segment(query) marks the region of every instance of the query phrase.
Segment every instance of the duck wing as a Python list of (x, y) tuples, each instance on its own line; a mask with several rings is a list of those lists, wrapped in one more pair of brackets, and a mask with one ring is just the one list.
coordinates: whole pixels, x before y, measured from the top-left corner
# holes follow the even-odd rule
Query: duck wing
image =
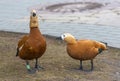
[(17, 50), (16, 55), (17, 57), (19, 53), (19, 51), (28, 39), (29, 37), (30, 36), (26, 35), (22, 37), (18, 42)]

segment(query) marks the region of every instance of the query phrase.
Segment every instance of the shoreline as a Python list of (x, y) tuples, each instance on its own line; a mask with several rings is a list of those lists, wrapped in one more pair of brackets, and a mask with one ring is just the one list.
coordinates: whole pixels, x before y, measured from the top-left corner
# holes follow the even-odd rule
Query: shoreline
[[(1, 31), (0, 29), (0, 36), (4, 37), (8, 36), (6, 37), (14, 36), (12, 37), (17, 37), (18, 39), (17, 34), (19, 36), (23, 36), (29, 33), (16, 32), (6, 31)], [(56, 41), (60, 41), (60, 42), (65, 44), (65, 42), (59, 39), (57, 39), (57, 36), (47, 35), (49, 34), (44, 34), (42, 35), (48, 39), (50, 39)], [(120, 49), (120, 48), (109, 46), (107, 47), (109, 48)], [(20, 38), (19, 37), (19, 39), (20, 39)]]
[[(14, 36), (12, 37), (17, 37), (17, 35), (20, 36), (28, 35), (29, 33), (16, 32), (8, 31), (1, 31), (0, 29), (0, 35), (1, 37), (5, 37), (8, 36), (6, 37)], [(42, 35), (48, 39), (50, 39), (58, 41), (63, 42), (62, 40), (58, 39), (57, 38), (59, 37), (46, 34), (44, 34)], [(20, 39), (20, 38), (19, 37), (19, 39)]]

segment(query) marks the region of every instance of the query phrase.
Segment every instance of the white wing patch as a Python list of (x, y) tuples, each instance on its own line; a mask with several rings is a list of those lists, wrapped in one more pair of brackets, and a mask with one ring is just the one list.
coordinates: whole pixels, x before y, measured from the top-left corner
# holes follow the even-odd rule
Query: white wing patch
[(19, 48), (19, 51), (23, 48), (24, 44)]

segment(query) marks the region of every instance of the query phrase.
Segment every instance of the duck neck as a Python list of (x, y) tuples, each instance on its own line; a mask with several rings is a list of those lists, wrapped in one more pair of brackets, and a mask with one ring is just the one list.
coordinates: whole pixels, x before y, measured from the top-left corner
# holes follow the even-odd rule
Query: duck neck
[(40, 30), (39, 31), (38, 27), (33, 27), (35, 28), (30, 28), (30, 36), (35, 37), (33, 38), (37, 38), (41, 36), (42, 36)]
[(39, 26), (38, 19), (38, 17), (32, 17), (31, 15), (30, 20), (29, 26), (30, 25), (29, 27), (31, 28), (35, 28)]
[(34, 37), (35, 38), (42, 36), (41, 35), (41, 33), (38, 27), (39, 26), (38, 21), (38, 17), (37, 16), (35, 17), (31, 16), (30, 19), (30, 25), (29, 23), (30, 27), (30, 36)]
[(67, 41), (67, 44), (72, 45), (77, 43), (75, 39), (74, 39)]

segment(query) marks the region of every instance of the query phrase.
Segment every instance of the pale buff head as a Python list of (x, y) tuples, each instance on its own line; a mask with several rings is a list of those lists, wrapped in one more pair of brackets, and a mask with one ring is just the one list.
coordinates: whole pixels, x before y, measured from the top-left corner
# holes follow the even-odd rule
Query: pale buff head
[(38, 25), (38, 18), (35, 10), (33, 10), (31, 11), (30, 20), (30, 28), (38, 27), (39, 23)]
[(76, 42), (76, 40), (74, 36), (69, 33), (65, 33), (61, 35), (62, 40), (63, 40), (69, 44), (77, 43)]
[(106, 50), (107, 48), (107, 47), (104, 43), (100, 43), (100, 48), (101, 46), (102, 50)]

